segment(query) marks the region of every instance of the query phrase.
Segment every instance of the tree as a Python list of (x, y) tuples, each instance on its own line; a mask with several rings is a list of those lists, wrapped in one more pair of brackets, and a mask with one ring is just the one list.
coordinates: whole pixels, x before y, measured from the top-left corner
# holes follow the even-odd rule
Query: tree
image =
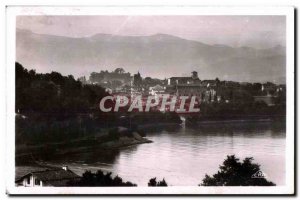
[(134, 74), (133, 81), (133, 85), (137, 87), (141, 87), (142, 85), (142, 78), (139, 72), (136, 74)]
[(156, 177), (153, 178), (151, 178), (148, 183), (148, 186), (151, 187), (155, 187), (160, 186), (158, 187), (164, 186), (168, 186), (167, 182), (166, 182), (164, 178), (162, 181), (158, 181), (157, 183), (156, 178)]
[(220, 81), (218, 77), (215, 79), (217, 88), (219, 87), (221, 82)]
[(92, 171), (86, 171), (78, 181), (71, 181), (67, 184), (70, 186), (92, 187), (97, 187), (102, 186), (106, 187), (117, 186), (137, 186), (137, 185), (130, 182), (123, 182), (122, 178), (121, 178), (118, 176), (114, 177), (114, 179), (111, 175), (113, 174), (111, 172), (105, 173), (102, 172), (104, 171), (99, 170), (95, 173), (90, 172)]
[(107, 95), (105, 91), (101, 86), (89, 85), (83, 85), (80, 81), (76, 81), (72, 75), (64, 76), (57, 72), (53, 72), (44, 74), (38, 74), (33, 70), (27, 70), (20, 63), (15, 63), (16, 77), (16, 111), (25, 112), (32, 111), (37, 112), (41, 112), (62, 113), (66, 112), (70, 113), (83, 112), (90, 112), (92, 108), (98, 107), (99, 99)]
[(253, 159), (252, 157), (247, 157), (241, 162), (234, 155), (230, 155), (224, 160), (223, 165), (220, 166), (220, 171), (210, 177), (207, 173), (199, 186), (276, 186), (273, 182), (266, 180), (266, 178), (261, 176), (259, 177), (255, 177), (255, 174), (261, 174), (260, 165), (256, 164), (257, 163), (252, 163)]
[(116, 68), (114, 72), (120, 74), (126, 73), (124, 72), (126, 71), (122, 68)]

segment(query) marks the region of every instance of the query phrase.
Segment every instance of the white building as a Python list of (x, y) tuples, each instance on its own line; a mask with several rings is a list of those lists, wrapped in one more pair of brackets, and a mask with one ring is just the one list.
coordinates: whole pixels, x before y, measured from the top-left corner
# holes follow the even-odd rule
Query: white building
[(68, 182), (71, 181), (79, 180), (81, 176), (79, 176), (65, 166), (65, 167), (62, 168), (48, 169), (41, 171), (39, 171), (31, 172), (23, 176), (15, 181), (16, 185), (16, 186), (25, 187), (35, 187), (56, 186), (67, 186)]
[(163, 94), (165, 92), (165, 88), (164, 87), (160, 85), (155, 85), (157, 86), (149, 87), (149, 95), (153, 95), (154, 97), (154, 95)]

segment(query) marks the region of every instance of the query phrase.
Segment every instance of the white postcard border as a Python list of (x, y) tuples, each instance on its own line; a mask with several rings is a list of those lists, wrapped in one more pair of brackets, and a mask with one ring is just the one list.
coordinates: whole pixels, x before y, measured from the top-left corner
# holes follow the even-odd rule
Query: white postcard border
[[(8, 6), (6, 9), (6, 90), (6, 154), (6, 182), (7, 194), (105, 194), (293, 194), (294, 192), (294, 131), (294, 59), (294, 7), (288, 7), (216, 7), (194, 6), (106, 6), (92, 7), (44, 6), (41, 7), (37, 6)], [(29, 188), (15, 187), (14, 178), (15, 180), (15, 81), (15, 57), (16, 48), (15, 41), (16, 31), (16, 15), (286, 15), (286, 73), (287, 95), (286, 143), (286, 186), (264, 187), (198, 187), (196, 186), (182, 187), (173, 186), (169, 187), (157, 187), (153, 188), (149, 187), (117, 187), (59, 187)]]

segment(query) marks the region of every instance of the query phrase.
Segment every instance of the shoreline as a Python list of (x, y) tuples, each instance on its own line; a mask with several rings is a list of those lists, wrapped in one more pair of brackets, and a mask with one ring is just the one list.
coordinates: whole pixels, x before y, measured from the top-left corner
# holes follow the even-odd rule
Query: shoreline
[(287, 117), (282, 115), (278, 116), (272, 116), (268, 115), (264, 116), (250, 115), (245, 115), (243, 116), (230, 116), (226, 117), (220, 116), (204, 116), (197, 119), (193, 118), (188, 118), (187, 117), (186, 122), (193, 124), (193, 123), (200, 124), (219, 123), (238, 123), (257, 122), (284, 122), (286, 118)]
[(274, 122), (277, 120), (269, 119), (232, 119), (228, 120), (207, 120), (199, 121), (196, 123), (201, 124), (208, 124), (225, 123), (240, 123), (257, 122)]
[[(73, 154), (84, 153), (95, 151), (99, 152), (112, 151), (122, 149), (131, 146), (141, 144), (152, 143), (153, 141), (141, 136), (137, 132), (134, 136), (130, 137), (125, 136), (121, 136), (116, 140), (104, 142), (103, 141), (91, 138), (84, 138), (78, 139), (71, 141), (58, 143), (39, 145), (26, 145), (19, 149), (16, 149), (15, 157), (16, 159), (16, 163), (32, 163), (34, 157), (38, 158), (42, 158), (46, 161), (48, 157), (55, 156), (61, 156)], [(147, 133), (156, 132), (160, 132), (164, 130), (171, 132), (175, 131), (179, 129), (184, 126), (192, 128), (195, 127), (215, 125), (230, 124), (257, 123), (263, 123), (267, 124), (278, 123), (280, 124), (284, 122), (284, 120), (277, 118), (248, 118), (225, 119), (215, 119), (197, 120), (193, 121), (186, 119), (185, 123), (171, 123), (171, 122), (151, 124), (141, 124), (137, 126), (137, 131), (143, 131)], [(77, 146), (82, 142), (89, 142), (86, 144), (81, 146)], [(44, 155), (44, 154), (46, 155), (46, 160)]]
[[(41, 154), (49, 154), (51, 156), (61, 156), (73, 154), (83, 153), (87, 153), (92, 151), (99, 152), (104, 152), (108, 150), (112, 151), (135, 145), (147, 143), (151, 143), (154, 142), (146, 138), (141, 137), (138, 133), (135, 133), (133, 137), (122, 136), (117, 139), (112, 141), (104, 142), (99, 141), (94, 144), (87, 145), (83, 146), (78, 146), (74, 145), (60, 149), (65, 143), (44, 144), (50, 149), (43, 149), (44, 147), (40, 145), (32, 146), (25, 146), (21, 149), (17, 149), (19, 153), (15, 152), (16, 165), (19, 165), (18, 162), (24, 163), (35, 163), (39, 160), (48, 160), (46, 159), (38, 159), (41, 157), (45, 157)], [(72, 144), (75, 140), (78, 144), (78, 141), (84, 141), (87, 139), (83, 138), (80, 140), (76, 139), (68, 144)], [(25, 154), (24, 151), (28, 151)], [(91, 141), (94, 139), (90, 139)], [(19, 164), (22, 165), (24, 164)]]

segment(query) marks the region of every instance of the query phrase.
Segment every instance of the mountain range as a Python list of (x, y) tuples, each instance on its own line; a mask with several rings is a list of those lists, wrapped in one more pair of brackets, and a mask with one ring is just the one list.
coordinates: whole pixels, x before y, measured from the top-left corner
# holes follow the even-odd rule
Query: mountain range
[(121, 67), (132, 73), (140, 72), (143, 77), (149, 76), (157, 78), (166, 78), (174, 76), (190, 76), (190, 71), (197, 71), (200, 79), (214, 79), (217, 77), (221, 80), (230, 80), (244, 82), (264, 82), (269, 81), (277, 83), (285, 83), (286, 59), (286, 48), (279, 45), (265, 49), (257, 49), (249, 47), (238, 47), (236, 48), (224, 45), (210, 45), (165, 34), (158, 34), (147, 36), (125, 36), (105, 34), (97, 34), (89, 37), (75, 38), (34, 33), (26, 30), (17, 29), (16, 34), (16, 61), (21, 63), (25, 67), (44, 73), (46, 72), (57, 71), (65, 75), (71, 74), (76, 77), (104, 70), (110, 71)]

